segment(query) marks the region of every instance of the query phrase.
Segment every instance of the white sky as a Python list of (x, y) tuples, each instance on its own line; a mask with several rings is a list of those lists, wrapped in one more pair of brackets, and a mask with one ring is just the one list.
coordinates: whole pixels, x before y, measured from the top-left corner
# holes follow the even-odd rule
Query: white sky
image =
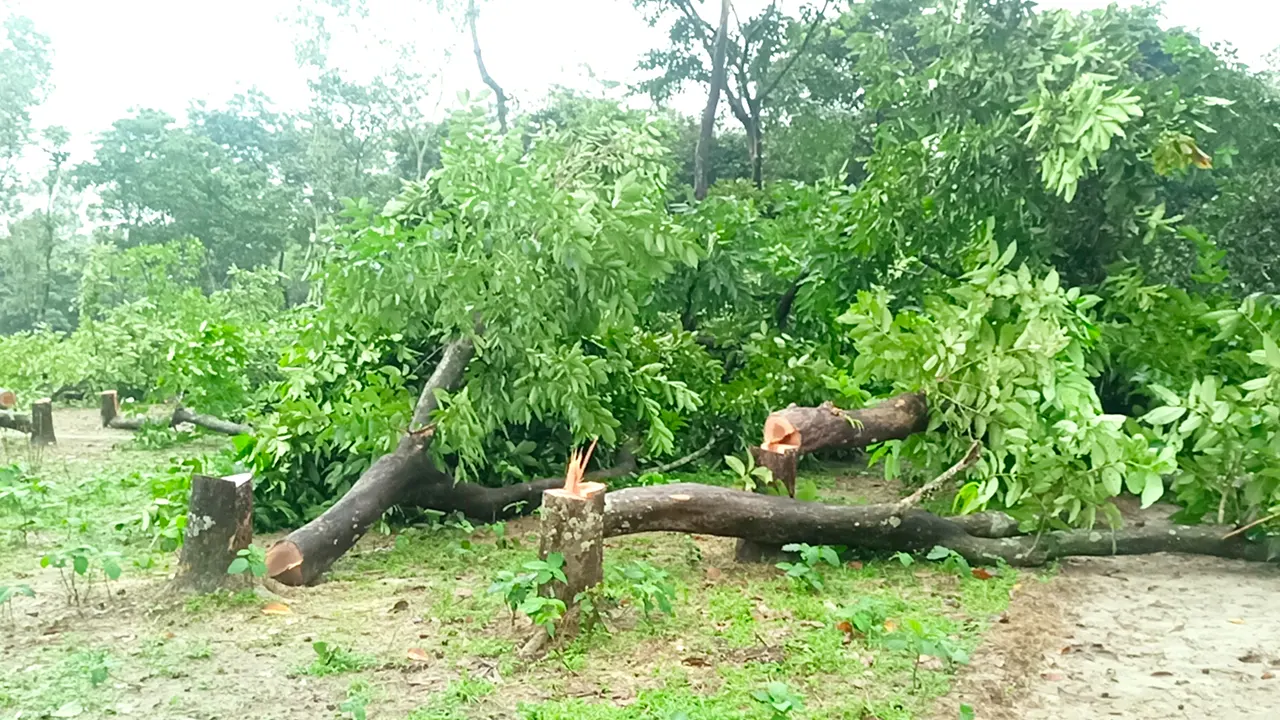
[[(54, 50), (53, 94), (36, 114), (37, 124), (62, 124), (73, 132), (75, 160), (85, 159), (94, 135), (136, 107), (159, 108), (181, 118), (191, 100), (204, 99), (217, 105), (236, 93), (257, 85), (284, 108), (297, 108), (306, 101), (305, 75), (295, 66), (292, 44), (295, 29), (281, 20), (296, 6), (293, 0), (2, 0), (3, 9), (28, 16), (52, 39)], [(636, 80), (635, 63), (642, 52), (663, 42), (663, 32), (647, 27), (629, 0), (489, 0), (481, 5), (480, 34), (488, 69), (516, 99), (539, 100), (552, 85), (590, 86), (586, 66), (599, 78), (625, 82)], [(451, 105), (458, 88), (481, 88), (468, 41), (451, 21), (434, 15), (435, 0), (368, 0), (376, 13), (355, 38), (334, 28), (341, 41), (333, 54), (339, 65), (357, 72), (376, 73), (382, 53), (362, 47), (367, 37), (407, 41), (415, 39), (424, 70), (441, 66), (442, 108)], [(1279, 42), (1280, 1), (1274, 0), (1167, 0), (1164, 11), (1171, 24), (1199, 28), (1205, 40), (1231, 42), (1246, 62), (1257, 63)], [(1106, 5), (1102, 0), (1047, 0), (1046, 5), (1081, 9)], [(742, 13), (764, 0), (737, 0)]]

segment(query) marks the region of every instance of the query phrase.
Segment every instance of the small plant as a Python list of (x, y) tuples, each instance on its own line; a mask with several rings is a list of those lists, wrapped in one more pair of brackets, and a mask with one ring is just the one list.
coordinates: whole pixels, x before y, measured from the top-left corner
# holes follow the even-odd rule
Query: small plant
[(772, 713), (771, 720), (785, 720), (792, 717), (792, 713), (804, 710), (803, 697), (791, 690), (787, 684), (782, 682), (770, 682), (765, 688), (757, 690), (752, 693), (752, 698), (763, 705)]
[(927, 630), (919, 620), (908, 619), (894, 632), (884, 638), (884, 646), (891, 650), (909, 652), (914, 659), (912, 676), (913, 688), (916, 684), (920, 657), (935, 657), (948, 663), (959, 663), (963, 664), (968, 662), (968, 654), (944, 635), (935, 631)]
[(724, 460), (735, 479), (734, 484), (750, 492), (756, 490), (760, 483), (771, 488), (776, 484), (771, 469), (761, 466), (757, 466), (753, 457), (748, 453), (745, 460), (741, 460), (734, 456), (724, 455)]
[(310, 665), (303, 670), (305, 674), (316, 676), (325, 676), (358, 671), (372, 667), (376, 664), (370, 657), (347, 650), (337, 645), (321, 641), (311, 644), (316, 656)]
[(795, 587), (817, 592), (823, 590), (825, 581), (819, 566), (825, 563), (831, 567), (840, 568), (839, 552), (844, 549), (827, 546), (812, 546), (803, 543), (783, 545), (783, 551), (799, 554), (798, 562), (780, 562), (775, 566), (784, 571)]
[(872, 598), (863, 597), (853, 606), (842, 608), (836, 612), (837, 621), (837, 627), (851, 637), (855, 632), (869, 639), (877, 637), (882, 631), (887, 615), (887, 608), (883, 602)]
[(18, 464), (0, 467), (0, 509), (9, 506), (23, 519), (16, 529), (21, 533), (23, 546), (27, 541), (27, 534), (39, 524), (34, 513), (38, 500), (46, 498), (51, 487), (38, 477), (31, 474)]
[(944, 570), (955, 572), (964, 576), (969, 576), (971, 572), (971, 568), (967, 560), (961, 555), (955, 551), (943, 546), (937, 545), (932, 548), (926, 556), (926, 559), (933, 561), (940, 561)]
[(553, 634), (554, 623), (562, 616), (566, 608), (562, 600), (540, 596), (542, 588), (553, 581), (568, 582), (563, 570), (564, 559), (561, 553), (550, 553), (545, 560), (534, 560), (522, 564), (523, 572), (518, 574), (510, 571), (500, 571), (488, 590), (489, 594), (501, 594), (510, 611), (513, 623), (517, 612), (524, 613), (536, 624), (545, 627), (549, 634)]
[(674, 587), (670, 581), (668, 573), (641, 561), (636, 561), (631, 563), (609, 567), (606, 572), (605, 584), (609, 595), (620, 601), (627, 601), (640, 606), (646, 619), (650, 618), (651, 614), (655, 609), (666, 615), (674, 615), (673, 603), (675, 592)]
[(14, 622), (14, 618), (12, 604), (13, 598), (21, 596), (35, 598), (35, 593), (27, 584), (13, 584), (11, 585), (0, 585), (0, 606), (8, 617), (11, 623)]
[(238, 551), (237, 556), (229, 565), (227, 569), (227, 575), (235, 575), (246, 574), (246, 577), (259, 578), (263, 577), (267, 574), (266, 555), (265, 551), (256, 545), (251, 545), (250, 547)]
[(554, 636), (555, 623), (565, 614), (566, 606), (564, 602), (556, 598), (545, 597), (540, 595), (534, 595), (527, 598), (519, 607), (519, 611), (528, 616), (534, 625), (543, 627), (549, 636)]
[(94, 580), (100, 575), (106, 583), (117, 580), (123, 572), (120, 565), (121, 553), (114, 551), (101, 551), (94, 547), (85, 545), (44, 555), (40, 562), (42, 568), (53, 567), (57, 569), (69, 604), (81, 605), (90, 594)]
[(900, 551), (891, 554), (890, 558), (896, 560), (904, 567), (909, 567), (915, 563), (915, 558), (908, 553)]
[(356, 680), (349, 685), (347, 692), (347, 697), (344, 702), (339, 705), (339, 710), (343, 716), (352, 720), (367, 720), (367, 707), (372, 698), (372, 687), (365, 680)]

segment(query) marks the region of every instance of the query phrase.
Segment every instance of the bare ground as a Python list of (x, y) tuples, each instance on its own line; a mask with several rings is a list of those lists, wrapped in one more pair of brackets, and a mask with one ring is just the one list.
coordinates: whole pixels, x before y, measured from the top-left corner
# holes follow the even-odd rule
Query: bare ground
[(1151, 720), (1175, 718), (1258, 720), (1280, 717), (1280, 571), (1273, 566), (1208, 558), (1163, 554), (1133, 557), (1073, 559), (1063, 564), (1059, 577), (1017, 594), (1011, 607), (984, 642), (951, 698), (939, 704), (938, 718), (954, 718), (960, 702), (971, 704), (979, 718), (998, 720), (1047, 720), (1112, 717)]

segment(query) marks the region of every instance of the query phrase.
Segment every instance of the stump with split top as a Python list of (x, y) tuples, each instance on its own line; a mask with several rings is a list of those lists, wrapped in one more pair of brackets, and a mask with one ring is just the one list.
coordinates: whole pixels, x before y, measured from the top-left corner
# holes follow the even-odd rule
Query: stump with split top
[(564, 559), (563, 570), (568, 583), (553, 582), (551, 591), (555, 597), (570, 605), (579, 593), (596, 585), (603, 581), (603, 552), (605, 496), (606, 485), (595, 482), (586, 482), (577, 486), (576, 490), (557, 488), (544, 491), (543, 496), (539, 555), (544, 559), (552, 553), (560, 553)]
[(53, 425), (52, 400), (48, 398), (44, 398), (33, 403), (31, 407), (31, 443), (39, 446), (57, 444)]
[(252, 522), (253, 502), (252, 475), (247, 473), (228, 477), (193, 476), (184, 544), (181, 553), (179, 569), (174, 581), (177, 587), (203, 592), (209, 592), (225, 586), (234, 579), (226, 572), (239, 551), (249, 548), (253, 537)]

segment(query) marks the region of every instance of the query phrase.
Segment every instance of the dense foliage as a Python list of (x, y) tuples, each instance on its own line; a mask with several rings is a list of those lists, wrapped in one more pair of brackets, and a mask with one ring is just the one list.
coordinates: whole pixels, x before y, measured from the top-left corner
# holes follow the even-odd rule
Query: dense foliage
[[(1001, 506), (1043, 525), (1119, 523), (1115, 495), (1176, 499), (1190, 520), (1249, 521), (1280, 511), (1280, 309), (1275, 267), (1280, 98), (1270, 77), (1243, 67), (1183, 30), (1161, 28), (1155, 10), (1040, 11), (1024, 0), (871, 0), (838, 12), (828, 3), (788, 16), (776, 5), (736, 26), (729, 41), (726, 126), (712, 146), (710, 197), (692, 200), (693, 121), (661, 106), (676, 90), (709, 84), (713, 27), (690, 2), (645, 0), (634, 4), (672, 38), (641, 61), (653, 113), (560, 91), (499, 130), (485, 102), (467, 100), (442, 123), (425, 121), (412, 104), (411, 76), (359, 86), (326, 68), (313, 80), (314, 106), (300, 117), (276, 112), (256, 93), (216, 110), (196, 105), (184, 121), (147, 110), (121, 120), (100, 138), (94, 159), (74, 170), (79, 187), (94, 189), (103, 226), (92, 241), (56, 243), (73, 223), (56, 221), (63, 161), (51, 164), (45, 213), (14, 221), (7, 237), (50, 251), (38, 270), (48, 288), (83, 256), (77, 291), (0, 297), (11, 334), (0, 339), (0, 384), (28, 397), (115, 387), (141, 399), (179, 397), (202, 410), (250, 417), (259, 432), (236, 446), (258, 472), (261, 520), (290, 526), (317, 514), (408, 428), (415, 399), (448, 341), (470, 337), (477, 350), (460, 388), (440, 394), (434, 457), (459, 480), (510, 484), (556, 470), (571, 445), (599, 437), (603, 458), (629, 442), (652, 464), (716, 444), (729, 453), (753, 441), (767, 412), (790, 403), (856, 406), (899, 391), (926, 391), (931, 404), (930, 431), (873, 450), (889, 474), (922, 479), (955, 462), (976, 439), (984, 449), (956, 498), (957, 512)], [(24, 109), (38, 100), (44, 61), (37, 43), (25, 47)], [(11, 111), (4, 139), (27, 143), (36, 134)]]

